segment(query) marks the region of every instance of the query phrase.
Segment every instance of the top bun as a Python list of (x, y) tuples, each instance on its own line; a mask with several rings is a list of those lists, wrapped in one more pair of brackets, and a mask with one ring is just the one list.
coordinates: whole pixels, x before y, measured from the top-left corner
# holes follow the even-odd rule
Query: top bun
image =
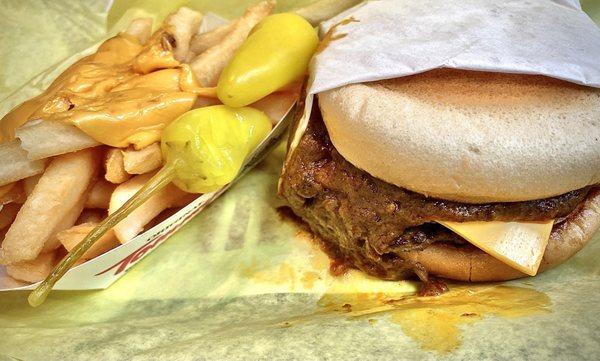
[(348, 85), (319, 94), (319, 103), (331, 140), (341, 155), (354, 165), (387, 182), (432, 197), (470, 203), (509, 202), (547, 198), (600, 182), (600, 90), (542, 76), (479, 72), (441, 69), (417, 75), (369, 83)]

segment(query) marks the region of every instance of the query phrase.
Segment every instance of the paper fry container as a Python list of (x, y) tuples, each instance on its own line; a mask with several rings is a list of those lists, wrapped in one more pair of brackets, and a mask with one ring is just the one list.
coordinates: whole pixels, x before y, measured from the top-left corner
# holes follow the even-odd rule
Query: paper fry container
[[(217, 191), (201, 195), (192, 202), (162, 222), (125, 243), (99, 256), (69, 270), (55, 285), (52, 289), (63, 290), (80, 290), (103, 289), (109, 286), (121, 277), (130, 268), (155, 249), (165, 240), (195, 216), (227, 190), (234, 183), (230, 183)], [(272, 130), (269, 134), (250, 155), (242, 167), (239, 174), (243, 175), (259, 162), (271, 150), (284, 138), (292, 117), (293, 117), (293, 105), (285, 115)], [(6, 274), (4, 266), (0, 266), (0, 291), (21, 290), (33, 289), (39, 283), (15, 287), (15, 282)]]
[[(125, 274), (126, 271), (159, 246), (164, 241), (228, 189), (230, 184), (217, 191), (204, 194), (162, 222), (125, 243), (105, 253), (71, 269), (56, 283), (53, 289), (60, 290), (82, 290), (105, 289)], [(260, 161), (266, 152), (281, 141), (290, 122), (292, 106), (287, 113), (273, 129), (268, 136), (247, 159), (240, 173), (245, 173)], [(38, 90), (42, 90), (46, 88), (49, 82), (79, 58), (93, 53), (99, 44), (65, 60), (60, 64), (32, 80)], [(4, 266), (0, 266), (0, 291), (30, 290), (35, 288), (38, 283), (24, 285), (8, 276)], [(26, 85), (14, 94), (7, 98), (0, 107), (5, 112), (21, 102), (30, 94), (31, 88)], [(225, 20), (214, 14), (209, 13), (204, 16), (200, 32), (206, 31), (223, 24)]]
[[(118, 279), (131, 267), (156, 248), (167, 238), (175, 232), (187, 221), (202, 210), (204, 201), (212, 194), (205, 194), (164, 221), (147, 231), (137, 236), (130, 241), (115, 248), (95, 258), (68, 271), (60, 281), (56, 283), (53, 289), (66, 290), (80, 290), (103, 289), (109, 286)], [(34, 284), (18, 287), (8, 287), (9, 283), (6, 278), (5, 270), (3, 266), (0, 270), (0, 291), (21, 290), (33, 289), (38, 284)]]

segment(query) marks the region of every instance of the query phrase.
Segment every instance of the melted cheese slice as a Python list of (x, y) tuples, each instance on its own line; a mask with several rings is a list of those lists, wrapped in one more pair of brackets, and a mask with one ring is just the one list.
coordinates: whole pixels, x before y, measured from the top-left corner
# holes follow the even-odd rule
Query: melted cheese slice
[(504, 263), (530, 276), (536, 275), (551, 233), (554, 221), (544, 222), (500, 222), (496, 221), (486, 222), (481, 221), (473, 222), (457, 222), (437, 221), (441, 224), (464, 238), (469, 242)]

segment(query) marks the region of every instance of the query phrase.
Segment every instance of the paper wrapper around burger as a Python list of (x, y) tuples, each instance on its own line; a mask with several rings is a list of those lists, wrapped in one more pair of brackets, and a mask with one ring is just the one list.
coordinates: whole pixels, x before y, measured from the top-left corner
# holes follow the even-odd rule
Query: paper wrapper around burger
[[(292, 154), (307, 127), (315, 96), (319, 93), (347, 85), (395, 78), (417, 74), (439, 68), (448, 68), (477, 71), (542, 75), (592, 87), (600, 87), (600, 31), (594, 23), (581, 9), (577, 1), (488, 1), (382, 0), (365, 3), (352, 8), (323, 24), (320, 29), (322, 44), (311, 65), (311, 77), (305, 101), (304, 113), (293, 129), (288, 157)], [(465, 222), (440, 222), (495, 258), (528, 275), (536, 275), (554, 221), (541, 223)]]

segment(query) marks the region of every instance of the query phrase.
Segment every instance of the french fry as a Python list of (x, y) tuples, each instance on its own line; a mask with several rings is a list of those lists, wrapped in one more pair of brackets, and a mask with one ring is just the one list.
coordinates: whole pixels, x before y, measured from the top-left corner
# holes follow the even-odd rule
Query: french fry
[(206, 106), (217, 105), (222, 104), (220, 100), (217, 98), (212, 98), (199, 96), (196, 101), (193, 108), (197, 108)]
[(43, 246), (42, 253), (49, 252), (56, 249), (60, 247), (61, 244), (56, 235), (60, 232), (73, 226), (76, 222), (80, 216), (83, 210), (86, 201), (89, 195), (89, 191), (86, 191), (77, 202), (63, 217), (55, 226), (50, 237), (46, 241)]
[(3, 229), (9, 226), (14, 220), (18, 212), (22, 205), (15, 203), (10, 203), (0, 207), (0, 229)]
[(43, 172), (46, 162), (43, 160), (32, 160), (28, 159), (28, 154), (21, 146), (18, 140), (0, 144), (0, 187), (14, 182)]
[(75, 225), (78, 225), (86, 223), (98, 223), (107, 216), (107, 211), (99, 209), (84, 209), (75, 223)]
[(218, 27), (210, 31), (195, 35), (192, 39), (190, 43), (190, 52), (194, 54), (199, 54), (205, 51), (223, 41), (227, 35), (231, 32), (236, 25), (237, 19)]
[[(56, 226), (51, 237), (44, 243), (44, 248), (42, 249), (42, 253), (52, 251), (59, 247), (60, 243), (56, 237), (56, 233), (73, 226), (79, 218), (82, 211), (92, 196), (91, 191), (89, 191), (87, 196), (83, 197), (77, 203), (64, 217)], [(94, 199), (91, 201), (98, 203), (99, 207), (104, 206), (104, 209), (107, 209), (111, 193), (115, 186), (105, 181), (101, 181), (108, 185), (109, 190), (97, 189), (101, 187), (94, 187), (92, 188)], [(42, 175), (37, 175), (23, 180), (23, 188), (27, 198), (33, 191)]]
[(279, 122), (298, 98), (298, 94), (293, 92), (275, 92), (254, 103), (250, 106), (264, 112), (270, 119), (274, 125)]
[(157, 225), (171, 216), (178, 212), (182, 207), (186, 206), (196, 199), (200, 195), (196, 194), (189, 193), (184, 196), (180, 198), (173, 202), (169, 208), (163, 211), (157, 216), (155, 217), (143, 227), (143, 232)]
[(169, 208), (163, 211), (149, 222), (145, 225), (143, 231), (146, 231), (152, 228), (161, 223), (173, 215), (177, 213), (180, 209), (180, 207), (172, 207), (174, 208)]
[(125, 170), (123, 161), (123, 154), (121, 149), (115, 148), (110, 148), (106, 153), (104, 162), (105, 168), (105, 179), (110, 182), (115, 184), (119, 184), (124, 182), (128, 180), (131, 176)]
[(176, 199), (171, 205), (171, 207), (176, 208), (183, 207), (194, 201), (199, 196), (198, 194), (190, 193), (186, 193), (183, 197), (179, 198)]
[(37, 184), (40, 178), (41, 178), (41, 174), (40, 174), (30, 177), (24, 179), (22, 183), (23, 185), (23, 189), (26, 196), (29, 196), (32, 192), (34, 188)]
[(137, 150), (130, 148), (123, 150), (123, 162), (125, 171), (130, 174), (144, 174), (157, 169), (162, 165), (162, 155), (159, 143), (154, 143), (146, 147), (139, 150)]
[[(169, 208), (181, 198), (185, 197), (187, 194), (172, 184), (170, 184), (159, 191), (122, 221), (113, 228), (115, 234), (117, 238), (121, 243), (125, 243), (134, 237), (142, 231), (145, 225), (164, 210)], [(109, 214), (113, 213), (119, 208), (141, 188), (155, 173), (149, 173), (136, 176), (130, 180), (118, 186), (112, 194), (109, 209)]]
[[(68, 252), (70, 251), (85, 238), (85, 236), (91, 232), (97, 225), (96, 223), (84, 223), (70, 228), (66, 230), (62, 231), (57, 234), (57, 237)], [(110, 230), (91, 247), (82, 257), (85, 259), (91, 259), (100, 255), (116, 247), (120, 244), (117, 240), (112, 230)]]
[(56, 232), (56, 228), (61, 222), (86, 195), (89, 184), (96, 174), (98, 166), (98, 161), (95, 150), (88, 149), (86, 150), (60, 156), (53, 159), (29, 197), (25, 202), (18, 213), (15, 220), (10, 227), (0, 248), (0, 264), (10, 264), (34, 260), (41, 252), (47, 240)]
[(108, 209), (110, 198), (112, 193), (116, 187), (114, 184), (100, 178), (93, 186), (90, 191), (84, 207), (90, 209), (88, 208)]
[(242, 44), (254, 26), (264, 18), (270, 14), (275, 5), (275, 1), (271, 0), (262, 1), (251, 7), (238, 19), (235, 22), (233, 28), (223, 40), (200, 54), (191, 61), (191, 68), (202, 86), (208, 87), (215, 86), (222, 71), (231, 60), (235, 52)]
[(190, 41), (192, 37), (199, 29), (202, 18), (202, 14), (186, 7), (181, 7), (167, 18), (165, 22), (174, 27), (173, 36), (175, 38), (174, 55), (175, 59), (179, 61), (186, 61), (188, 54), (190, 45)]
[(288, 84), (278, 90), (277, 93), (282, 92), (294, 93), (295, 95), (299, 97), (301, 92), (304, 81), (304, 79), (301, 79)]
[[(16, 136), (21, 142), (21, 147), (26, 153), (28, 160), (37, 160), (98, 146), (101, 144), (76, 127), (65, 123), (50, 121), (37, 121), (30, 121), (16, 130)], [(28, 176), (40, 173), (39, 172), (28, 175)]]
[(6, 194), (10, 193), (13, 188), (16, 184), (16, 182), (12, 182), (14, 183), (10, 183), (3, 186), (0, 186), (0, 199), (6, 195)]
[(132, 20), (125, 32), (130, 35), (135, 36), (139, 40), (142, 45), (147, 42), (151, 35), (152, 26), (153, 22), (152, 18), (139, 18)]
[(2, 285), (6, 288), (14, 288), (26, 286), (30, 283), (17, 280), (7, 275), (7, 277), (3, 278), (2, 281)]
[(57, 256), (56, 252), (49, 252), (47, 253), (42, 253), (34, 259), (29, 261), (24, 261), (6, 266), (6, 273), (13, 278), (22, 281), (33, 283), (43, 280), (51, 271), (57, 260)]
[(0, 206), (12, 203), (23, 203), (26, 197), (25, 193), (23, 189), (23, 186), (21, 182), (16, 182), (11, 185), (6, 191), (3, 195), (0, 195)]

